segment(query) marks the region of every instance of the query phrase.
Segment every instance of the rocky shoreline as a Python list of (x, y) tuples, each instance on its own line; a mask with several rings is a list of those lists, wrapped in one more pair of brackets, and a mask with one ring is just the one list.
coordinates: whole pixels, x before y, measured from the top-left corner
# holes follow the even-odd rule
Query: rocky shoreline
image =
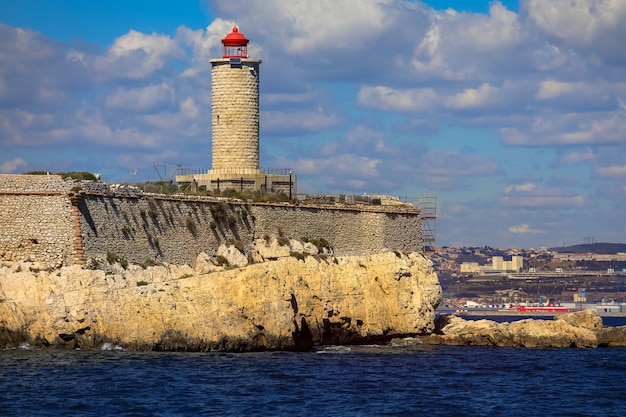
[(314, 245), (292, 240), (286, 245), (274, 240), (257, 242), (255, 251), (246, 256), (233, 246), (222, 245), (214, 255), (200, 254), (193, 265), (124, 265), (113, 259), (101, 260), (91, 265), (48, 269), (30, 261), (0, 264), (0, 348), (15, 348), (25, 344), (40, 347), (177, 351), (207, 351), (310, 350), (316, 346), (396, 342), (405, 343), (543, 348), (564, 348), (626, 347), (626, 326), (604, 327), (600, 315), (592, 311), (558, 314), (553, 320), (531, 319), (500, 323), (490, 320), (466, 320), (453, 314), (436, 315), (436, 308), (441, 300), (441, 288), (431, 262), (421, 253), (386, 252), (373, 255), (336, 257), (330, 253), (319, 253)]
[(417, 337), (417, 343), (437, 345), (461, 345), (538, 348), (586, 348), (609, 347), (626, 347), (626, 326), (611, 327), (603, 325), (601, 315), (591, 310), (586, 310), (577, 312), (560, 314), (554, 316), (553, 320), (537, 319), (527, 319), (511, 322), (497, 322), (485, 319), (477, 320), (467, 320), (455, 315), (440, 315), (435, 322), (435, 329), (431, 334)]
[(103, 260), (85, 268), (76, 265), (52, 270), (38, 268), (36, 263), (23, 262), (0, 265), (0, 348), (18, 347), (23, 343), (43, 347), (98, 349), (108, 346), (131, 350), (200, 351), (309, 350), (316, 345), (380, 343), (395, 337), (429, 333), (434, 329), (435, 310), (441, 299), (441, 288), (430, 261), (421, 253), (386, 252), (373, 255), (336, 257), (331, 254), (317, 253), (314, 246), (293, 240), (287, 245), (263, 240), (251, 256), (246, 257), (234, 247), (221, 247), (214, 256), (199, 254), (194, 266), (163, 264), (151, 266), (127, 265)]

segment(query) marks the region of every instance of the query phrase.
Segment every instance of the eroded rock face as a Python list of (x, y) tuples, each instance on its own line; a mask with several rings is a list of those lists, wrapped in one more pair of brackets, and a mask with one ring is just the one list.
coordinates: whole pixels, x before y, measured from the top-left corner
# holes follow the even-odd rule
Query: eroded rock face
[(308, 349), (317, 344), (368, 342), (397, 336), (428, 333), (434, 330), (435, 310), (441, 298), (441, 288), (429, 260), (419, 253), (405, 255), (389, 252), (366, 257), (284, 257), (232, 269), (214, 266), (207, 255), (199, 257), (196, 267), (167, 265), (145, 268), (131, 264), (126, 271), (119, 266), (113, 271), (89, 270), (74, 266), (48, 272), (31, 270), (31, 265), (24, 263), (0, 267), (0, 347), (14, 347), (25, 341), (33, 345), (99, 348), (103, 345), (145, 350), (220, 350), (235, 351), (273, 349)]
[(528, 319), (512, 322), (499, 323), (489, 320), (468, 320), (455, 316), (442, 316), (437, 319), (435, 332), (431, 335), (420, 338), (421, 343), (438, 344), (493, 346), (516, 347), (580, 347), (617, 346), (626, 346), (626, 327), (610, 328), (603, 327), (601, 317), (591, 310), (559, 315), (553, 320), (542, 320)]

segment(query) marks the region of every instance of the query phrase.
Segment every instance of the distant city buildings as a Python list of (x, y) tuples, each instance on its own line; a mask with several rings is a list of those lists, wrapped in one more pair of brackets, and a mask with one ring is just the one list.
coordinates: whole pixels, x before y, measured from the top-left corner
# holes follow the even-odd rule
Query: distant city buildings
[(518, 255), (513, 255), (510, 260), (505, 261), (502, 256), (494, 256), (491, 258), (492, 262), (491, 266), (487, 265), (480, 265), (476, 262), (464, 262), (460, 264), (460, 273), (475, 273), (506, 272), (520, 272), (523, 268), (523, 257)]

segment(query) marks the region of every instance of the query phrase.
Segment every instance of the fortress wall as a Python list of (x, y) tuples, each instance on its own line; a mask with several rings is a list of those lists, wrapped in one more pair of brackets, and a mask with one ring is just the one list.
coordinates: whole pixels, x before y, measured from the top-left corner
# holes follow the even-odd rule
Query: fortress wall
[(278, 236), (281, 232), (284, 236), (297, 239), (306, 238), (318, 239), (323, 238), (330, 242), (336, 255), (360, 255), (378, 253), (387, 250), (397, 250), (409, 252), (421, 250), (421, 219), (417, 212), (390, 212), (344, 208), (333, 208), (321, 206), (285, 206), (255, 205), (250, 208), (255, 217), (255, 227), (258, 237), (262, 237), (266, 234)]
[(141, 198), (91, 195), (85, 195), (80, 203), (85, 259), (106, 257), (109, 252), (129, 261), (141, 263), (149, 259), (178, 264), (193, 264), (197, 255), (202, 251), (212, 255), (216, 252), (219, 245), (237, 240), (249, 247), (252, 241), (253, 228), (244, 205), (213, 201), (199, 201), (151, 196)]
[[(204, 197), (150, 195), (128, 189), (110, 190), (105, 184), (65, 182), (59, 177), (50, 176), (0, 175), (0, 260), (35, 260), (54, 266), (98, 258), (105, 258), (110, 253), (131, 262), (141, 263), (150, 260), (179, 264), (193, 264), (200, 251), (214, 255), (219, 245), (233, 241), (241, 241), (246, 249), (250, 249), (254, 240), (268, 236), (292, 238), (326, 239), (332, 246), (336, 255), (365, 255), (390, 250), (409, 252), (421, 250), (421, 220), (418, 209), (386, 211), (385, 207), (352, 208), (344, 207), (249, 203)], [(81, 193), (72, 197), (74, 187), (82, 187)]]
[(70, 199), (66, 196), (75, 183), (63, 181), (60, 176), (19, 175), (0, 175), (0, 260), (13, 261), (38, 261), (48, 266), (58, 266), (72, 263), (75, 255), (75, 232)]

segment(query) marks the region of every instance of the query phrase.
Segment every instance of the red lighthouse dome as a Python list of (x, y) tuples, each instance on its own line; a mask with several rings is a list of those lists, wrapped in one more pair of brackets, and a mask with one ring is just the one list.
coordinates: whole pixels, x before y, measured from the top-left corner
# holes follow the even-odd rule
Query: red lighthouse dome
[(247, 46), (249, 41), (243, 34), (239, 32), (237, 27), (233, 27), (232, 31), (221, 41), (224, 46), (224, 51), (223, 58), (247, 58)]

